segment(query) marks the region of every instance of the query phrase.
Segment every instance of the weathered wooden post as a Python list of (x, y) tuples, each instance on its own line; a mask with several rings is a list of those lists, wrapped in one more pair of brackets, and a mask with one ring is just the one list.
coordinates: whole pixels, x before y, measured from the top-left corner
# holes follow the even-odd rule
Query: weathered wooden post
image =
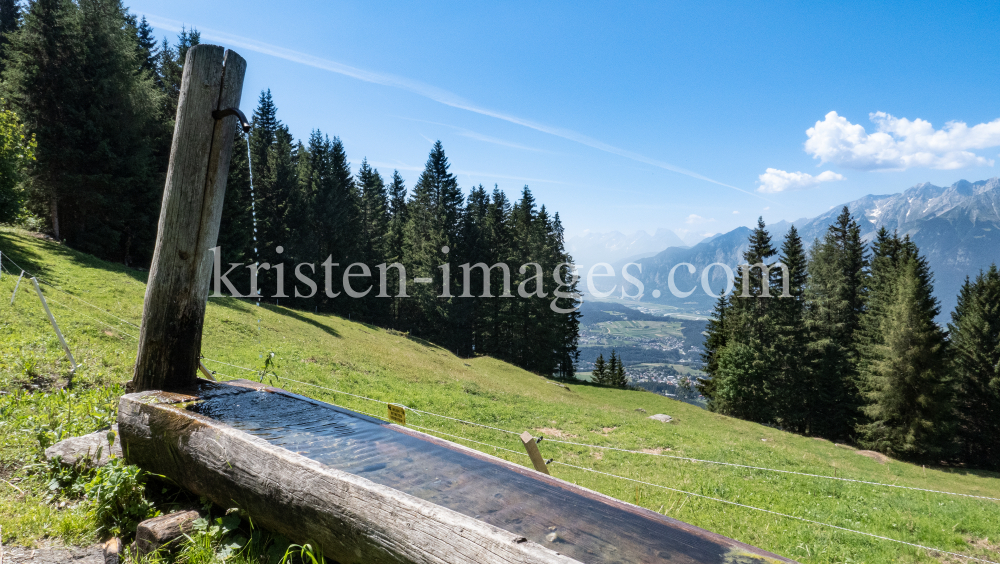
[(212, 112), (239, 107), (246, 63), (237, 53), (218, 46), (201, 44), (189, 49), (185, 61), (173, 138), (155, 248), (145, 298), (137, 359), (131, 387), (136, 391), (177, 389), (193, 383), (198, 367), (204, 316), (212, 266), (209, 249), (216, 245), (234, 137), (234, 118), (215, 119)]

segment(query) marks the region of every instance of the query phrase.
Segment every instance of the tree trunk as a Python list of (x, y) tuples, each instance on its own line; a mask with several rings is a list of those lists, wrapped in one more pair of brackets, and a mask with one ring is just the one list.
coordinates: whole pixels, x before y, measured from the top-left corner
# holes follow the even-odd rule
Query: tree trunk
[(210, 249), (216, 245), (232, 148), (234, 118), (213, 119), (212, 111), (239, 106), (246, 63), (237, 53), (212, 45), (203, 44), (191, 47), (186, 57), (155, 249), (146, 293), (133, 386), (136, 391), (177, 389), (190, 384), (195, 378), (201, 346), (201, 336), (212, 265)]
[(58, 201), (57, 197), (54, 193), (50, 202), (50, 213), (54, 238), (60, 241), (59, 213), (58, 215)]

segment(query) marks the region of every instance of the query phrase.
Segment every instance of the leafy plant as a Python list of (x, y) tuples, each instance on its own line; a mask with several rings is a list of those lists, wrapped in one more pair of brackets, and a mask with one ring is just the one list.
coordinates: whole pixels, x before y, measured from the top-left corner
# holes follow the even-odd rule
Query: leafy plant
[(325, 564), (325, 559), (321, 548), (314, 548), (312, 544), (307, 543), (302, 545), (293, 544), (287, 548), (280, 564), (290, 564), (295, 556), (298, 556), (298, 561), (307, 564)]
[(112, 458), (106, 465), (96, 470), (93, 479), (84, 487), (86, 495), (92, 505), (90, 512), (100, 529), (117, 537), (135, 530), (138, 524), (142, 521), (160, 514), (145, 496), (145, 481), (148, 474), (136, 466), (128, 465), (120, 458)]

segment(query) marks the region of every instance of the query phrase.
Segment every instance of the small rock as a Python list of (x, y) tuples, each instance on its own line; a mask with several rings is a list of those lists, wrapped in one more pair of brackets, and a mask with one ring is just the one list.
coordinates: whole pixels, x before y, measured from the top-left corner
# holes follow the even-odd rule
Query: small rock
[(556, 532), (552, 532), (545, 536), (546, 541), (551, 543), (556, 541), (560, 539)]
[(114, 537), (106, 542), (103, 547), (104, 564), (120, 564), (120, 556), (122, 545), (120, 538)]
[(646, 410), (642, 408), (638, 408), (634, 410), (637, 412), (646, 413)]
[(647, 418), (667, 423), (672, 421), (672, 417), (668, 415), (662, 414), (656, 414)]
[(104, 430), (82, 436), (69, 438), (59, 442), (45, 450), (45, 456), (48, 461), (60, 456), (62, 464), (69, 466), (74, 466), (81, 462), (91, 468), (103, 466), (108, 463), (111, 454), (119, 458), (123, 456), (117, 425), (113, 425), (111, 430), (115, 437), (113, 445), (109, 445), (108, 438), (109, 430)]
[(162, 516), (144, 521), (138, 525), (135, 543), (136, 551), (140, 559), (162, 548), (169, 548), (169, 544), (191, 531), (194, 521), (201, 516), (197, 511), (186, 511)]

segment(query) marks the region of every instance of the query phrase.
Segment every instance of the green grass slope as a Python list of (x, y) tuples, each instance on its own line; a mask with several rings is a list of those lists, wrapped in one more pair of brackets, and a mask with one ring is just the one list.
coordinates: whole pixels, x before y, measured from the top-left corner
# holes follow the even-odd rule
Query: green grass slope
[[(209, 300), (202, 351), (208, 359), (259, 370), (268, 351), (274, 351), (276, 384), (292, 391), (384, 418), (386, 405), (316, 387), (321, 386), (517, 432), (526, 430), (556, 439), (658, 453), (1000, 498), (998, 474), (950, 468), (924, 468), (893, 460), (884, 463), (856, 453), (853, 449), (710, 413), (690, 405), (646, 392), (611, 390), (583, 384), (564, 386), (488, 357), (459, 358), (440, 347), (390, 331), (338, 318), (231, 299)], [(1000, 502), (566, 445), (546, 440), (539, 444), (545, 458), (653, 484), (999, 562)], [(146, 273), (101, 261), (24, 232), (0, 229), (4, 268), (18, 273), (11, 260), (54, 286), (41, 286), (80, 366), (74, 380), (77, 390), (119, 384), (130, 378), (136, 350), (137, 327), (140, 320)], [(901, 562), (962, 561), (945, 555), (554, 463), (549, 467), (555, 476), (803, 562)], [(22, 280), (15, 305), (8, 304), (16, 277), (5, 273), (0, 281), (0, 390), (10, 390), (64, 383), (70, 368), (30, 282)], [(22, 543), (47, 535), (79, 540), (87, 524), (74, 511), (46, 504), (37, 484), (21, 475), (18, 465), (30, 441), (0, 404), (2, 443), (0, 454), (0, 521), (6, 537)], [(407, 423), (520, 464), (529, 465), (516, 436), (410, 410)], [(255, 377), (255, 373), (216, 362), (205, 362), (222, 377)], [(670, 414), (675, 420), (666, 424), (647, 418), (656, 413)]]

